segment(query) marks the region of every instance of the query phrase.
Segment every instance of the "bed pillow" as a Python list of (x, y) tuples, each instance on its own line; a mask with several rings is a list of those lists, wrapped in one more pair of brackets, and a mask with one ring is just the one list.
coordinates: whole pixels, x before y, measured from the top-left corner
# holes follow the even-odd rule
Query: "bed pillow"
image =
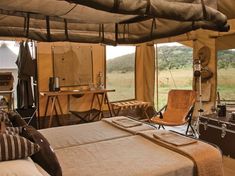
[(0, 122), (4, 122), (6, 126), (11, 126), (12, 127), (13, 126), (9, 118), (8, 117), (8, 113), (4, 111), (0, 110)]
[(39, 151), (40, 148), (39, 145), (33, 143), (25, 138), (18, 135), (11, 135), (3, 133), (1, 133), (0, 136), (0, 153), (1, 153), (0, 157), (0, 161), (5, 161), (17, 159), (20, 159), (28, 157)]
[(22, 159), (9, 161), (0, 162), (0, 175), (3, 176), (43, 176), (38, 170), (35, 166), (34, 162), (29, 158), (24, 158), (26, 159)]
[(45, 137), (39, 132), (34, 128), (31, 126), (26, 126), (23, 128), (22, 135), (33, 142), (37, 143), (40, 147), (40, 151), (32, 156), (30, 157), (32, 158), (34, 162), (38, 163), (41, 167), (51, 175), (54, 176), (62, 176), (62, 172), (61, 167), (55, 154), (49, 143)]

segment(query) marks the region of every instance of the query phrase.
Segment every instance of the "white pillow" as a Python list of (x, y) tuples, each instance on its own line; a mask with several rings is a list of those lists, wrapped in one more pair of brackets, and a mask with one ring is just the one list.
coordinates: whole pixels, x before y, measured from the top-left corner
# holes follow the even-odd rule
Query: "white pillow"
[(35, 165), (33, 161), (29, 158), (25, 158), (25, 159), (12, 160), (8, 161), (4, 161), (0, 162), (0, 176), (43, 176), (38, 170)]

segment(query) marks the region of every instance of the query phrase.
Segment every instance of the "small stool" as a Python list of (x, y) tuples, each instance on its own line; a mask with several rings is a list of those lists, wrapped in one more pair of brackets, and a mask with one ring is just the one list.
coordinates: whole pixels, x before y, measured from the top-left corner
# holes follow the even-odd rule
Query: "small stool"
[(135, 101), (131, 101), (119, 102), (111, 103), (113, 112), (115, 116), (118, 116), (120, 111), (126, 109), (133, 109), (142, 108), (143, 110), (143, 112), (147, 118), (149, 118), (148, 114), (146, 112), (147, 108), (150, 106), (150, 102), (146, 102), (134, 100)]

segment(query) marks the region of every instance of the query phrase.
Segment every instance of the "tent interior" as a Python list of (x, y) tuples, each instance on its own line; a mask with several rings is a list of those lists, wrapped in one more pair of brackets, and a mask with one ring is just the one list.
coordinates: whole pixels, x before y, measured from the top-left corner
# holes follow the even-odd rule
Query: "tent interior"
[[(175, 73), (171, 73), (171, 65), (166, 65), (168, 76), (165, 80), (173, 79), (173, 85), (166, 90), (184, 88), (196, 91), (198, 95), (192, 117), (193, 123), (197, 126), (200, 115), (213, 114), (218, 104), (231, 104), (231, 111), (235, 113), (234, 76), (233, 78), (234, 68), (229, 74), (230, 78), (226, 78), (229, 84), (228, 96), (222, 97), (220, 92), (218, 78), (225, 79), (219, 75), (218, 66), (220, 64), (218, 59), (220, 51), (235, 49), (235, 5), (233, 0), (141, 0), (137, 1), (129, 0), (122, 1), (116, 0), (19, 0), (1, 0), (0, 5), (0, 41), (14, 41), (19, 49), (16, 53), (18, 60), (27, 57), (34, 61), (22, 66), (23, 61), (18, 62), (18, 69), (22, 67), (17, 79), (15, 71), (5, 69), (0, 65), (0, 72), (11, 72), (14, 76), (14, 88), (9, 92), (14, 93), (15, 100), (11, 101), (10, 109), (23, 109), (25, 117), (29, 108), (31, 125), (38, 129), (48, 128), (47, 124), (54, 126), (61, 124), (61, 120), (64, 124), (79, 123), (69, 120), (73, 117), (80, 122), (84, 120), (80, 118), (84, 112), (99, 108), (103, 117), (113, 116), (108, 103), (137, 101), (142, 102), (148, 102), (147, 116), (151, 116), (163, 106), (162, 97), (167, 95), (166, 91), (162, 94), (159, 87), (167, 86), (160, 81), (161, 69), (159, 66), (160, 57), (165, 58), (159, 46), (165, 47), (164, 43), (171, 44), (177, 42), (181, 46), (190, 48), (191, 56), (190, 60), (191, 66), (186, 73), (182, 66), (175, 68)], [(18, 93), (20, 79), (25, 80), (24, 76), (20, 76), (24, 71), (30, 73), (31, 94)], [(174, 80), (176, 72), (186, 76), (190, 77), (189, 87), (183, 87), (180, 82), (176, 87)], [(122, 52), (127, 57), (131, 57), (130, 62), (120, 66), (120, 62), (114, 61), (113, 57), (120, 57)], [(93, 94), (85, 91), (95, 91), (108, 90), (101, 99), (94, 100)], [(147, 118), (145, 114), (138, 109), (134, 113), (134, 117), (140, 120)], [(59, 91), (74, 91), (75, 95), (67, 94), (50, 99)], [(122, 67), (121, 71), (112, 71), (110, 64)], [(200, 78), (194, 74), (197, 69), (199, 59)], [(133, 109), (119, 113), (132, 115)], [(231, 58), (223, 63), (230, 62), (234, 66), (235, 58)], [(0, 49), (0, 62), (2, 65), (3, 56), (3, 50)], [(92, 119), (91, 121), (101, 120), (100, 116)], [(56, 81), (58, 90), (52, 89)], [(203, 57), (207, 65), (201, 65)], [(85, 93), (77, 95), (78, 90)], [(5, 91), (0, 88), (0, 95)], [(20, 47), (25, 43), (26, 49)], [(234, 174), (230, 169), (227, 173)], [(180, 53), (183, 59), (185, 53)], [(51, 88), (51, 80), (54, 84)], [(97, 92), (97, 98), (101, 94)], [(54, 105), (59, 107), (53, 109)]]

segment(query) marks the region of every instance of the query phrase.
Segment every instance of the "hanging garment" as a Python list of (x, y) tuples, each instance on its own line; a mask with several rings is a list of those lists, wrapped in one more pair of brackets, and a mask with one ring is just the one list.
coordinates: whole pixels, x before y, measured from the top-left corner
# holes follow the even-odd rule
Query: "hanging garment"
[(17, 94), (17, 107), (20, 109), (26, 109), (32, 107), (34, 102), (33, 97), (31, 82), (31, 76), (34, 76), (35, 74), (35, 66), (34, 66), (28, 45), (28, 42), (25, 43), (21, 42), (18, 56), (16, 63), (18, 67), (18, 75)]

